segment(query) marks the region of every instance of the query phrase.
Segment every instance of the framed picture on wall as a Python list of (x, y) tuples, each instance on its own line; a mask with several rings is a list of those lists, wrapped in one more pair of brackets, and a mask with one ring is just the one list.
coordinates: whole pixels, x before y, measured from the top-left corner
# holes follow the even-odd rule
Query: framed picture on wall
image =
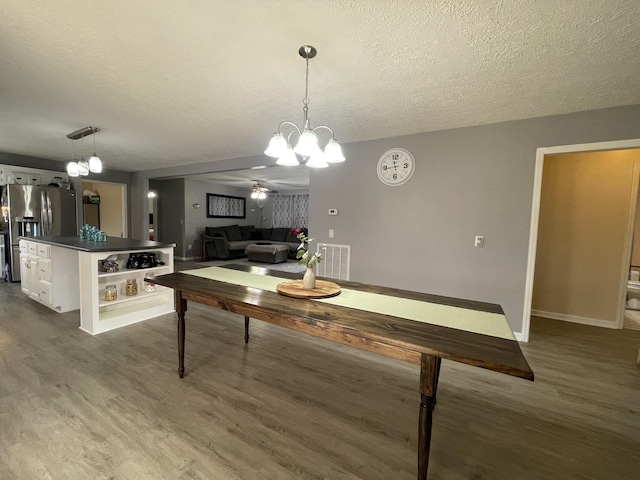
[(246, 218), (246, 199), (242, 197), (207, 193), (207, 218), (237, 218), (242, 219)]

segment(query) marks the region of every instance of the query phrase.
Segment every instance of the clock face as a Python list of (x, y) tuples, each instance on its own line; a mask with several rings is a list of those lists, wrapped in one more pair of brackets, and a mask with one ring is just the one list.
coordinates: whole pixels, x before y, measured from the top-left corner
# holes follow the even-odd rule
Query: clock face
[(377, 167), (377, 173), (380, 180), (386, 185), (395, 186), (401, 185), (408, 181), (414, 172), (415, 166), (415, 161), (413, 155), (407, 150), (400, 148), (394, 148), (384, 153), (379, 159)]

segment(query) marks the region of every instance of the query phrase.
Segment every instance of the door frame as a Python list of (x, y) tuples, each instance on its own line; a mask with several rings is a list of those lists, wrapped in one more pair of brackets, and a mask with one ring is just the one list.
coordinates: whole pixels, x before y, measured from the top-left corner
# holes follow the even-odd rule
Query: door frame
[(83, 178), (82, 182), (86, 183), (101, 184), (106, 184), (120, 187), (120, 189), (122, 204), (121, 218), (122, 220), (122, 237), (128, 238), (128, 203), (128, 185), (124, 183), (96, 180), (98, 179), (87, 179)]
[[(542, 183), (542, 176), (545, 156), (555, 154), (629, 149), (640, 148), (640, 139), (636, 139), (547, 147), (539, 147), (536, 152), (530, 231), (528, 257), (526, 275), (523, 320), (522, 341), (527, 342), (530, 334), (530, 323), (537, 244)], [(632, 228), (635, 217), (635, 204), (633, 204), (629, 219), (631, 230), (625, 241), (625, 254), (628, 258), (626, 262), (630, 261)], [(626, 286), (628, 265), (621, 268), (620, 287), (620, 295), (626, 294)], [(613, 328), (622, 328), (624, 317), (623, 298), (618, 306), (618, 318)], [(636, 192), (636, 197), (631, 197), (637, 200), (638, 182), (634, 181), (632, 187)]]

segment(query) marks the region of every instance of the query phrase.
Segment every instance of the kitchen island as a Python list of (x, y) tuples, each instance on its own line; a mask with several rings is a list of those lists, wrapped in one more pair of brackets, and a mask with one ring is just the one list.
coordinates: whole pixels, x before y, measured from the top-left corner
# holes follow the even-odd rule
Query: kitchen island
[[(97, 334), (174, 311), (173, 290), (160, 286), (145, 288), (144, 278), (156, 274), (173, 273), (173, 244), (108, 236), (106, 243), (84, 240), (77, 237), (42, 236), (38, 237), (21, 237), (20, 241), (22, 280), (22, 291), (35, 300), (58, 312), (65, 312), (80, 308), (80, 329), (91, 334)], [(159, 263), (155, 267), (136, 269), (126, 269), (129, 254), (144, 253), (153, 253)], [(103, 271), (103, 262), (111, 259), (114, 271)], [(115, 291), (115, 299), (107, 300), (107, 286)], [(131, 287), (127, 293), (127, 283), (137, 285), (137, 294)]]

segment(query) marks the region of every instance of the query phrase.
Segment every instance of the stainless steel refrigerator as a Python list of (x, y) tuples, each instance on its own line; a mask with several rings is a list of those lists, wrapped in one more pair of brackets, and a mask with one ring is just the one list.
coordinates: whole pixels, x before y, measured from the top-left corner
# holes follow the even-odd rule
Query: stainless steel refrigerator
[(78, 233), (76, 214), (76, 192), (72, 190), (50, 187), (26, 185), (4, 185), (2, 189), (2, 203), (9, 229), (9, 242), (11, 250), (9, 254), (9, 267), (11, 275), (11, 281), (20, 281), (20, 259), (19, 236), (72, 236)]

